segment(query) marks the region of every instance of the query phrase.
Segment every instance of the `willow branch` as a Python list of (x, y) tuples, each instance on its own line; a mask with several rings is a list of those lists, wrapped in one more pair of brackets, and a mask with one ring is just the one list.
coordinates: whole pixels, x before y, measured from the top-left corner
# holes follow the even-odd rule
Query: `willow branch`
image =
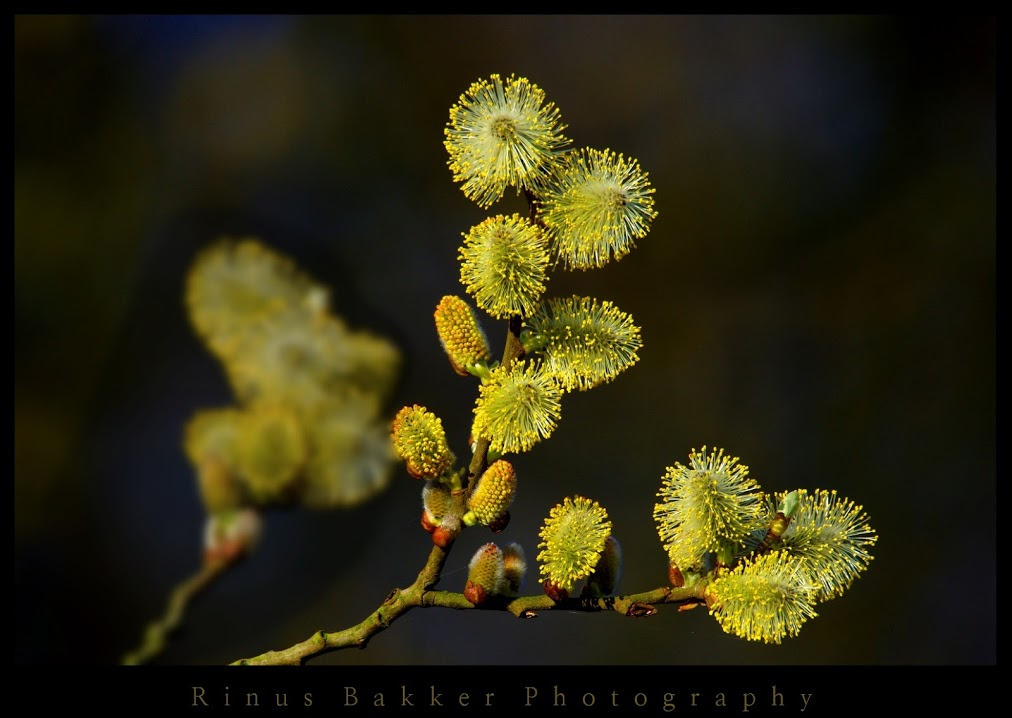
[[(359, 623), (343, 630), (331, 632), (320, 630), (305, 640), (288, 648), (269, 652), (237, 661), (232, 665), (300, 665), (310, 658), (330, 652), (352, 647), (365, 648), (371, 638), (385, 630), (398, 618), (416, 607), (438, 607), (465, 610), (477, 608), (460, 593), (432, 590), (438, 581), (451, 546), (444, 550), (434, 545), (425, 566), (409, 588), (393, 590), (379, 607)], [(572, 598), (557, 602), (545, 595), (526, 596), (512, 599), (494, 599), (482, 605), (481, 610), (504, 610), (517, 617), (532, 618), (540, 611), (559, 610), (593, 612), (609, 611), (632, 617), (653, 615), (656, 611), (655, 604), (679, 604), (691, 607), (703, 602), (703, 584), (689, 588), (660, 588), (636, 594), (598, 598)], [(524, 353), (518, 337), (523, 324), (522, 317), (514, 316), (510, 318), (502, 362), (507, 367)], [(469, 466), (468, 482), (463, 492), (469, 492), (486, 467), (490, 440), (480, 438)]]
[(462, 593), (426, 590), (422, 584), (430, 580), (429, 571), (442, 565), (447, 554), (435, 546), (428, 563), (414, 584), (406, 589), (396, 589), (389, 594), (383, 604), (358, 624), (343, 630), (332, 632), (318, 631), (304, 641), (282, 650), (272, 651), (253, 657), (236, 661), (231, 665), (300, 665), (310, 658), (330, 652), (351, 647), (365, 648), (370, 639), (390, 626), (393, 621), (413, 608), (427, 608), (438, 607), (459, 610), (495, 610), (506, 611), (519, 618), (533, 618), (541, 611), (559, 610), (589, 612), (615, 612), (628, 617), (644, 617), (656, 614), (656, 605), (675, 604), (685, 607), (693, 607), (704, 602), (703, 593), (705, 586), (702, 582), (690, 588), (663, 587), (640, 593), (598, 598), (571, 598), (556, 602), (546, 595), (525, 596), (511, 599), (494, 598), (478, 607), (468, 601)]
[(193, 598), (206, 589), (222, 574), (235, 563), (235, 558), (207, 560), (198, 571), (175, 586), (170, 594), (165, 613), (146, 627), (141, 643), (137, 648), (123, 656), (121, 660), (123, 665), (137, 665), (145, 663), (160, 654), (164, 649), (169, 635), (179, 627), (184, 617), (186, 609)]
[(301, 665), (306, 659), (333, 651), (350, 647), (365, 648), (370, 639), (387, 628), (396, 619), (413, 608), (422, 605), (422, 595), (438, 583), (448, 552), (434, 545), (425, 565), (411, 585), (405, 589), (394, 588), (378, 608), (357, 625), (335, 632), (318, 631), (306, 640), (285, 649), (265, 653), (251, 658), (236, 661), (231, 665)]
[[(704, 602), (703, 593), (705, 585), (701, 583), (689, 588), (678, 588), (662, 587), (648, 591), (620, 596), (608, 596), (597, 598), (569, 598), (556, 602), (544, 594), (510, 598), (493, 598), (481, 606), (479, 610), (499, 610), (506, 611), (519, 618), (535, 618), (538, 611), (563, 610), (569, 612), (615, 612), (628, 617), (643, 617), (656, 613), (655, 605), (674, 604), (685, 606)], [(423, 594), (423, 607), (439, 607), (463, 610), (479, 608), (470, 603), (462, 594), (443, 591), (431, 591)]]

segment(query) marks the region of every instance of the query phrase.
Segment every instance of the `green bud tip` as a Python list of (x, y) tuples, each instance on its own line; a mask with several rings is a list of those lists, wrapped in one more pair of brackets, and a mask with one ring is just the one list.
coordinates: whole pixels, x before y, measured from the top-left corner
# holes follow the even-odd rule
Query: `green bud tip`
[(799, 504), (799, 495), (798, 491), (791, 491), (784, 496), (778, 507), (778, 512), (782, 513), (787, 519), (792, 518)]

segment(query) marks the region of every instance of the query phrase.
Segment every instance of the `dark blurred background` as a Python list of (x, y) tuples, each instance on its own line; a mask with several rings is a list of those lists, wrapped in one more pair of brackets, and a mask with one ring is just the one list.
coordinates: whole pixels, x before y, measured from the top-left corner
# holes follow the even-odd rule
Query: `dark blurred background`
[[(608, 386), (566, 397), (556, 435), (515, 460), (521, 481), (512, 524), (497, 540), (522, 542), (533, 568), (539, 527), (551, 504), (579, 492), (606, 505), (627, 556), (622, 588), (641, 591), (665, 582), (666, 562), (650, 514), (663, 469), (705, 443), (739, 455), (765, 489), (832, 488), (864, 505), (881, 537), (867, 574), (782, 647), (752, 644), (725, 635), (706, 613), (663, 610), (650, 620), (561, 613), (521, 623), (504, 614), (416, 609), (361, 651), (332, 653), (319, 663), (746, 663), (975, 664), (995, 662), (996, 31), (994, 19), (859, 17), (482, 16), (478, 17), (18, 16), (14, 21), (15, 179), (15, 514), (16, 662), (116, 662), (163, 607), (169, 589), (198, 566), (204, 513), (180, 445), (182, 425), (195, 410), (232, 402), (222, 370), (191, 333), (180, 299), (184, 274), (195, 253), (221, 235), (260, 237), (333, 288), (334, 306), (354, 327), (380, 331), (403, 347), (406, 369), (389, 411), (417, 401), (441, 415), (461, 453), (477, 387), (451, 373), (434, 334), (430, 312), (443, 293), (461, 293), (456, 256), (462, 233), (491, 213), (521, 209), (515, 195), (482, 212), (452, 183), (442, 139), (449, 108), (472, 81), (493, 73), (527, 75), (558, 105), (576, 146), (608, 147), (638, 158), (655, 186), (659, 217), (632, 255), (601, 270), (553, 274), (548, 291), (608, 298), (635, 317), (645, 341), (640, 363)], [(353, 511), (270, 510), (261, 549), (197, 599), (162, 663), (223, 663), (357, 623), (394, 587), (412, 582), (430, 547), (418, 524), (420, 485), (399, 471), (386, 493)], [(442, 587), (461, 591), (470, 554), (490, 534), (470, 530), (451, 555)], [(504, 330), (490, 320), (486, 325), (499, 352)]]

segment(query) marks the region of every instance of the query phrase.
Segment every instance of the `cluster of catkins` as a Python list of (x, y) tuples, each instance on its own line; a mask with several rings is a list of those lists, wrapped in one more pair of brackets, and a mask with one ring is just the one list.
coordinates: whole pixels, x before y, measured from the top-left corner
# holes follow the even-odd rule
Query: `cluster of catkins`
[[(558, 109), (526, 78), (492, 76), (473, 83), (452, 108), (444, 136), (451, 172), (467, 197), (485, 208), (512, 187), (527, 198), (530, 216), (498, 214), (469, 229), (459, 250), (461, 283), (478, 307), (491, 317), (508, 321), (510, 335), (502, 364), (493, 360), (487, 336), (472, 306), (459, 295), (443, 296), (433, 314), (439, 340), (455, 372), (480, 379), (471, 432), (472, 452), (480, 441), (488, 448), (488, 467), (473, 487), (462, 484), (466, 473), (447, 443), (441, 420), (424, 406), (407, 406), (398, 413), (392, 432), (395, 450), (413, 477), (425, 480), (422, 524), (437, 545), (447, 548), (465, 526), (483, 524), (498, 532), (505, 527), (516, 488), (516, 472), (503, 455), (527, 451), (552, 434), (560, 418), (562, 395), (608, 382), (636, 362), (642, 343), (638, 326), (610, 302), (587, 297), (546, 298), (549, 268), (594, 269), (623, 258), (648, 231), (656, 215), (652, 187), (637, 161), (609, 150), (570, 149)], [(823, 490), (764, 495), (738, 459), (705, 448), (690, 455), (690, 465), (668, 467), (653, 513), (674, 587), (694, 586), (724, 630), (750, 640), (778, 642), (815, 614), (815, 604), (841, 594), (868, 565), (876, 536), (860, 506)], [(622, 553), (605, 509), (589, 498), (573, 495), (551, 509), (541, 529), (538, 558), (543, 589), (553, 600), (563, 600), (582, 582), (584, 596), (609, 595), (616, 590)], [(525, 564), (520, 546), (484, 545), (473, 556), (464, 595), (473, 603), (516, 595)]]
[(352, 330), (329, 309), (328, 290), (301, 271), (290, 261), (253, 239), (223, 239), (204, 250), (193, 263), (186, 280), (185, 302), (193, 328), (211, 353), (221, 362), (237, 402), (231, 406), (197, 411), (184, 430), (184, 451), (195, 469), (200, 495), (208, 514), (205, 546), (206, 558), (224, 558), (250, 548), (258, 530), (258, 507), (295, 502), (314, 509), (356, 505), (388, 485), (394, 458), (382, 407), (399, 371), (400, 354), (392, 342), (368, 332)]

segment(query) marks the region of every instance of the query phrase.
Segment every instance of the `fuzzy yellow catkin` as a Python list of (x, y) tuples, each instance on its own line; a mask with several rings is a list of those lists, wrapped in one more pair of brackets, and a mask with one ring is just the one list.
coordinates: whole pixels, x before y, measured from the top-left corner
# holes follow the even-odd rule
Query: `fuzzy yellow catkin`
[(567, 267), (577, 269), (600, 267), (613, 260), (618, 261), (633, 248), (635, 239), (645, 237), (657, 213), (654, 208), (653, 188), (636, 160), (609, 150), (582, 148), (568, 154), (564, 163), (557, 167), (548, 190), (544, 193), (541, 219), (553, 237), (554, 255)]
[(237, 358), (237, 342), (248, 329), (272, 320), (292, 307), (301, 307), (307, 296), (318, 291), (318, 287), (288, 259), (252, 238), (239, 240), (223, 239), (204, 249), (192, 264), (187, 274), (184, 298), (193, 327), (214, 354), (225, 362)]
[(241, 474), (246, 480), (252, 495), (259, 503), (266, 503), (286, 498), (305, 463), (307, 456), (307, 445), (302, 427), (296, 415), (284, 406), (274, 405), (263, 405), (249, 408), (243, 419), (237, 443), (237, 451)]
[(581, 496), (575, 496), (552, 508), (539, 534), (542, 540), (538, 547), (541, 551), (538, 556), (542, 581), (547, 580), (561, 589), (570, 590), (575, 582), (588, 576), (597, 564), (612, 527), (606, 511), (597, 502)]
[(495, 318), (505, 319), (515, 315), (528, 316), (535, 311), (546, 286), (549, 258), (547, 244), (541, 229), (527, 218), (515, 214), (511, 216), (498, 215), (485, 220), (464, 235), (464, 243), (458, 252), (461, 263), (460, 278), (467, 291), (482, 309)]
[(582, 391), (612, 380), (620, 373), (637, 362), (639, 358), (637, 352), (642, 346), (640, 331), (629, 314), (621, 311), (611, 302), (585, 297), (574, 296), (567, 298), (554, 298), (543, 302), (526, 326), (544, 341), (543, 353), (545, 369), (556, 377), (566, 391), (578, 389)]
[(532, 188), (542, 185), (559, 157), (559, 151), (571, 142), (562, 134), (565, 127), (553, 102), (545, 103), (545, 92), (526, 78), (510, 75), (505, 81), (497, 74), (474, 82), (451, 108), (449, 121), (444, 130), (444, 145), (449, 155), (448, 164), (455, 182), (460, 182), (462, 190), (467, 197), (485, 208), (501, 197), (507, 187)]
[(439, 526), (444, 516), (452, 505), (452, 498), (450, 490), (442, 484), (434, 480), (427, 480), (422, 490), (423, 509), (429, 524), (434, 527)]
[(379, 401), (375, 395), (349, 391), (340, 399), (335, 397), (321, 405), (308, 417), (305, 426), (312, 450), (300, 488), (299, 498), (303, 505), (316, 509), (353, 506), (366, 500), (385, 488), (390, 482), (396, 457), (393, 449), (389, 422), (380, 415)]
[(659, 536), (672, 564), (682, 569), (689, 569), (698, 564), (705, 552), (718, 550), (722, 541), (741, 546), (747, 535), (764, 513), (758, 484), (748, 476), (748, 467), (739, 463), (737, 457), (728, 456), (723, 449), (708, 451), (705, 445), (701, 450), (691, 452), (689, 466), (678, 463), (666, 470), (658, 496), (661, 500), (654, 507), (653, 513)]
[(398, 456), (406, 462), (408, 473), (415, 478), (436, 479), (452, 467), (455, 461), (455, 456), (448, 447), (441, 420), (421, 405), (404, 406), (395, 417), (392, 427), (392, 435), (395, 450)]
[(526, 451), (539, 441), (549, 437), (554, 430), (560, 415), (561, 386), (553, 376), (533, 365), (514, 362), (510, 367), (498, 367), (479, 388), (479, 395), (474, 411), (473, 435), (489, 439), (491, 448), (501, 453), (512, 453)]
[(743, 562), (728, 574), (717, 579), (706, 588), (706, 598), (711, 613), (718, 621), (724, 631), (748, 640), (779, 644), (784, 637), (793, 637), (799, 632), (803, 623), (817, 615), (814, 609), (817, 588), (798, 560), (781, 551), (761, 555), (752, 561)]
[[(789, 555), (800, 560), (802, 568), (812, 577), (818, 588), (816, 595), (817, 601), (825, 601), (842, 595), (867, 567), (873, 558), (870, 551), (877, 541), (877, 533), (869, 524), (863, 507), (846, 498), (839, 496), (836, 491), (818, 489), (811, 491), (801, 489), (797, 491), (797, 504), (790, 522), (780, 538), (780, 548)], [(786, 495), (780, 492), (772, 499), (778, 503)]]
[(201, 252), (187, 275), (185, 301), (193, 328), (221, 362), (237, 400), (236, 416), (249, 417), (270, 406), (276, 414), (288, 414), (291, 420), (244, 420), (233, 429), (229, 445), (220, 426), (212, 432), (203, 422), (199, 438), (187, 439), (187, 452), (197, 470), (203, 500), (210, 511), (221, 511), (249, 501), (262, 504), (293, 500), (313, 509), (358, 504), (388, 485), (394, 458), (388, 421), (380, 419), (383, 399), (395, 383), (401, 355), (393, 343), (368, 331), (350, 331), (343, 319), (331, 313), (329, 293), (287, 258), (255, 239), (221, 240)]

